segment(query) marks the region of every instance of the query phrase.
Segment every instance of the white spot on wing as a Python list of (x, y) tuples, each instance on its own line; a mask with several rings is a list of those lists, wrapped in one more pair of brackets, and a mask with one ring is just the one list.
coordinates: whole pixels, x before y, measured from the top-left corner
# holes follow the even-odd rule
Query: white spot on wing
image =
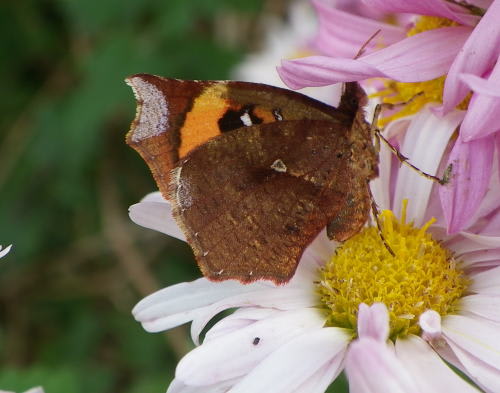
[(242, 122), (245, 126), (252, 126), (253, 124), (250, 116), (248, 112), (245, 112), (240, 118)]
[(138, 76), (126, 79), (127, 84), (131, 87), (138, 102), (137, 112), (135, 121), (135, 125), (131, 138), (133, 142), (138, 142), (153, 136), (159, 135), (166, 131), (168, 126), (168, 119), (169, 113), (168, 104), (162, 92), (154, 85)]
[(285, 164), (281, 159), (276, 159), (271, 166), (271, 168), (278, 172), (285, 173), (287, 170), (287, 168)]

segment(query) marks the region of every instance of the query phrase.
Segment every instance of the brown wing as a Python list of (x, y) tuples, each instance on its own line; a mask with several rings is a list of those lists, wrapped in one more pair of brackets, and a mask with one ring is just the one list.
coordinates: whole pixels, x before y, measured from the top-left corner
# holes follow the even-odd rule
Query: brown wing
[(296, 92), (261, 84), (241, 82), (219, 81), (190, 81), (171, 79), (145, 74), (137, 74), (126, 79), (127, 83), (133, 88), (137, 103), (137, 113), (126, 139), (128, 144), (138, 151), (150, 168), (159, 187), (165, 197), (170, 179), (170, 173), (179, 160), (193, 149), (220, 134), (252, 124), (264, 124), (284, 120), (313, 119), (328, 119), (339, 124), (349, 122), (348, 116), (341, 111)]
[[(213, 280), (237, 279), (243, 282), (266, 279), (279, 283), (287, 282), (293, 275), (304, 249), (329, 222), (336, 220), (336, 227), (345, 232), (357, 231), (366, 220), (369, 209), (366, 178), (355, 174), (355, 158), (349, 157), (351, 143), (348, 139), (350, 128), (327, 121), (313, 120), (284, 121), (239, 129), (213, 139), (189, 153), (174, 172), (170, 189), (175, 216), (193, 249), (198, 263), (204, 275)], [(346, 214), (346, 210), (355, 214), (356, 220)]]

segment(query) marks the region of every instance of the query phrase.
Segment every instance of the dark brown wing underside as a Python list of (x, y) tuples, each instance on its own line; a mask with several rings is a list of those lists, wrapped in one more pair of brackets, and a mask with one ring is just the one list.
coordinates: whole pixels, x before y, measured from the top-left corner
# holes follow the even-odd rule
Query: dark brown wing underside
[(334, 222), (340, 237), (348, 233), (355, 233), (365, 222), (369, 210), (366, 177), (356, 175), (349, 152), (348, 128), (328, 121), (302, 120), (279, 122), (241, 129), (215, 138), (189, 153), (176, 170), (172, 179), (170, 199), (173, 203), (174, 215), (184, 231), (204, 275), (213, 280), (238, 279), (244, 283), (263, 278), (279, 283), (287, 282), (293, 275), (304, 249), (329, 222)]

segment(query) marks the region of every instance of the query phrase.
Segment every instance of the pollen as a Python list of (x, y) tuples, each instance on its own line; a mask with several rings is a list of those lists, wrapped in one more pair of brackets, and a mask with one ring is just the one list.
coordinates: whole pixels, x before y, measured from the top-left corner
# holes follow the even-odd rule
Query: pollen
[[(446, 75), (427, 81), (407, 83), (409, 82), (384, 81), (385, 88), (378, 92), (371, 95), (370, 98), (376, 97), (380, 97), (382, 102), (395, 107), (388, 112), (384, 110), (384, 116), (378, 120), (378, 126), (383, 127), (394, 120), (417, 113), (424, 106), (429, 103), (436, 103), (441, 104), (443, 101), (443, 91)], [(407, 33), (409, 37), (429, 30), (446, 27), (457, 26), (457, 23), (445, 18), (429, 16), (422, 16), (417, 19), (414, 25)], [(459, 109), (466, 109), (470, 99), (470, 94), (456, 107)]]
[[(428, 231), (435, 219), (430, 220), (421, 228), (415, 227), (412, 222), (406, 222), (406, 200), (399, 220), (392, 211), (386, 210), (379, 215), (380, 228), (368, 227), (344, 243), (336, 250), (335, 254), (320, 271), (320, 279), (317, 284), (317, 291), (319, 295), (319, 306), (327, 315), (327, 326), (347, 328), (356, 333), (357, 319), (357, 311), (360, 303), (372, 304), (376, 302), (382, 302), (388, 307), (390, 318), (390, 339), (420, 332), (418, 317), (425, 311), (431, 309), (443, 316), (457, 311), (457, 302), (464, 294), (468, 286), (468, 281), (464, 273), (459, 269), (452, 253), (435, 240)], [(380, 238), (383, 236), (395, 255), (391, 255)]]

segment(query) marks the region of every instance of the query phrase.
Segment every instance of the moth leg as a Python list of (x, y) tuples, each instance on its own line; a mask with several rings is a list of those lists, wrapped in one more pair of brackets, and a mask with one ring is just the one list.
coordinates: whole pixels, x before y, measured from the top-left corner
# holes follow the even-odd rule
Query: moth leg
[(391, 151), (398, 159), (401, 163), (406, 165), (414, 170), (422, 176), (437, 183), (441, 185), (445, 185), (450, 180), (447, 178), (440, 178), (425, 172), (409, 162), (409, 159), (405, 156), (395, 147), (381, 134), (380, 130), (377, 129), (376, 132), (377, 139), (381, 140), (388, 146)]
[(381, 224), (379, 220), (379, 214), (380, 214), (379, 210), (369, 186), (369, 184), (367, 184), (367, 186), (370, 198), (371, 206), (372, 213), (377, 226), (379, 237), (380, 237), (382, 242), (389, 253), (394, 257), (395, 257), (395, 253), (394, 252), (388, 243), (386, 239), (383, 234)]
[(382, 104), (377, 104), (375, 108), (373, 118), (370, 127), (370, 134), (372, 138), (373, 141), (374, 139), (374, 147), (377, 154), (378, 155), (380, 151), (380, 140), (379, 136), (380, 132), (377, 127), (377, 122), (381, 112), (382, 108)]

